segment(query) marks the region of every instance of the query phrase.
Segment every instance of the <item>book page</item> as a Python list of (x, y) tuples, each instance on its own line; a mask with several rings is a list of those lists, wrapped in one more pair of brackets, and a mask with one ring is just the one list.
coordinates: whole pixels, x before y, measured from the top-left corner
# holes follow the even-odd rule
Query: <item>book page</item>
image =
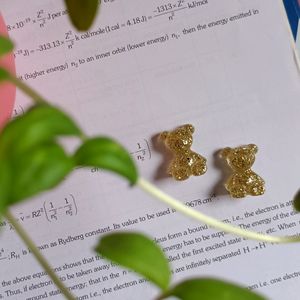
[[(71, 25), (62, 1), (53, 0), (35, 1), (1, 0), (0, 10), (8, 26), (9, 33), (16, 45), (15, 54), (18, 77), (44, 95), (50, 102), (63, 108), (76, 120), (87, 135), (106, 135), (117, 139), (129, 150), (136, 162), (141, 176), (176, 198), (197, 210), (245, 229), (276, 235), (299, 234), (299, 215), (293, 211), (292, 199), (299, 187), (300, 147), (299, 139), (300, 127), (299, 77), (280, 1), (212, 0), (141, 1), (103, 0), (101, 10), (92, 28), (87, 32), (77, 32)], [(287, 299), (296, 300), (299, 296), (300, 267), (297, 263), (300, 248), (299, 244), (277, 245), (247, 240), (216, 230), (182, 215), (116, 176), (96, 168), (75, 170), (58, 188), (12, 208), (13, 214), (31, 236), (57, 273), (78, 299), (153, 299), (158, 296), (158, 289), (136, 275), (96, 256), (93, 248), (103, 234), (117, 230), (139, 231), (151, 236), (163, 249), (172, 266), (174, 285), (184, 278), (207, 276), (235, 282), (275, 300)], [(38, 264), (7, 221), (1, 220), (0, 270), (0, 299), (63, 299), (56, 287)], [(230, 174), (216, 154), (223, 148), (252, 144), (259, 146), (253, 170), (266, 181), (266, 192), (263, 196), (234, 199), (229, 196), (223, 184)], [(207, 173), (178, 183), (166, 174), (167, 150), (157, 137), (164, 130), (170, 131), (183, 124), (192, 124), (195, 128), (192, 149), (207, 159)], [(31, 102), (25, 95), (18, 91), (13, 117), (23, 114)], [(73, 140), (66, 143), (68, 150), (74, 149)]]

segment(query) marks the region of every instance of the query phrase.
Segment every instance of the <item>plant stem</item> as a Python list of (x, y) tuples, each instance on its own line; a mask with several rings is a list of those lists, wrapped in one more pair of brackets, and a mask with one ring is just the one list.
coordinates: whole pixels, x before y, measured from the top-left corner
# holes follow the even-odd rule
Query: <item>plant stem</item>
[(136, 184), (142, 189), (153, 196), (164, 202), (173, 208), (182, 213), (188, 216), (204, 223), (210, 226), (228, 233), (234, 234), (245, 238), (260, 241), (272, 243), (280, 243), (282, 244), (287, 243), (291, 243), (300, 242), (300, 236), (271, 236), (266, 234), (258, 233), (253, 231), (245, 230), (237, 226), (222, 222), (216, 219), (206, 215), (187, 206), (157, 188), (149, 182), (141, 178), (140, 177)]
[(45, 99), (29, 86), (26, 84), (21, 80), (14, 76), (15, 75), (10, 74), (8, 78), (9, 81), (14, 84), (27, 95), (38, 104), (39, 104), (47, 102)]
[(61, 291), (66, 298), (66, 299), (71, 300), (75, 300), (75, 298), (70, 292), (68, 289), (59, 278), (52, 269), (51, 267), (46, 260), (42, 255), (31, 239), (9, 211), (7, 211), (4, 215), (7, 220), (12, 224), (18, 234), (35, 257), (48, 274), (49, 276), (56, 285)]

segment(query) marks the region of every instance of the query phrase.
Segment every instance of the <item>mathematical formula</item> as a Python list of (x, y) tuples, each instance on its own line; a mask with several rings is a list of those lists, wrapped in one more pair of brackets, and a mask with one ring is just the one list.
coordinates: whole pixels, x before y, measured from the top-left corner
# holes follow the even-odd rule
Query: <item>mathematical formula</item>
[(152, 155), (151, 153), (151, 149), (149, 143), (146, 139), (145, 139), (140, 142), (137, 143), (137, 149), (131, 153), (137, 161), (141, 161), (150, 160)]
[(0, 251), (0, 263), (1, 261), (10, 260), (17, 260), (21, 258), (21, 256), (18, 252), (14, 251), (8, 251), (3, 248), (1, 248)]
[[(159, 18), (167, 18), (168, 21), (173, 21), (176, 15), (177, 14), (189, 9), (194, 9), (202, 7), (208, 4), (208, 0), (189, 1), (185, 0), (179, 0), (171, 2), (154, 7), (152, 13), (132, 17), (120, 22), (116, 22), (97, 27), (96, 29), (83, 33), (78, 33), (72, 30), (71, 29), (59, 35), (58, 38), (42, 43), (38, 44), (34, 47), (17, 49), (14, 53), (15, 57), (27, 57), (39, 53), (63, 47), (68, 50), (72, 50), (79, 42), (83, 42), (93, 38), (98, 38), (111, 33), (121, 31), (122, 29), (127, 30), (128, 27), (133, 27), (153, 21)], [(12, 24), (7, 25), (8, 31), (22, 30), (30, 25), (38, 25), (41, 29), (47, 27), (45, 26), (65, 16), (69, 13), (65, 10), (50, 12), (41, 9), (32, 17), (27, 17)]]
[[(16, 220), (20, 222), (25, 222), (29, 220), (38, 220), (42, 218), (50, 223), (76, 216), (78, 214), (78, 210), (75, 197), (71, 193), (65, 197), (60, 199), (56, 199), (55, 201), (51, 200), (46, 200), (41, 207), (33, 210), (29, 212), (20, 212), (15, 214)], [(6, 221), (0, 221), (0, 227), (7, 227), (11, 230), (14, 230), (11, 224)]]
[[(68, 15), (68, 11), (66, 9), (51, 11), (47, 11), (43, 9), (39, 9), (34, 15), (26, 17), (26, 18), (18, 20), (16, 22), (7, 25), (7, 29), (8, 31), (12, 31), (22, 29), (28, 27), (28, 25), (35, 25), (39, 27), (39, 28), (43, 28), (53, 22), (59, 19)], [(111, 3), (115, 1), (116, 0), (104, 0), (103, 3)], [(102, 2), (99, 0), (100, 4)]]

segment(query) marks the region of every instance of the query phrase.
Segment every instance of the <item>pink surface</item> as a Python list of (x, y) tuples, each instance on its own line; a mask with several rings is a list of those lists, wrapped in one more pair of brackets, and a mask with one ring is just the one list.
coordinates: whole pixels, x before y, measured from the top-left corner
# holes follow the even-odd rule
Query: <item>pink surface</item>
[[(0, 129), (3, 125), (11, 116), (14, 104), (15, 98), (15, 88), (12, 84), (4, 83), (0, 83)], [(9, 54), (11, 55), (6, 55), (0, 58), (0, 65), (1, 67), (5, 67), (7, 69), (11, 72), (15, 74), (15, 67), (13, 54)], [(2, 17), (0, 13), (0, 34), (3, 35), (7, 35), (7, 33), (6, 26)]]

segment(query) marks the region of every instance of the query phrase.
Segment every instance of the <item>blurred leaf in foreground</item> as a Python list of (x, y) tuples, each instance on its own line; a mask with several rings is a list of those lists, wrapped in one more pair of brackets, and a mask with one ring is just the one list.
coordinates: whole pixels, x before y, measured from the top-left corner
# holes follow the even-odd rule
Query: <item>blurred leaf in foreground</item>
[(10, 53), (13, 50), (14, 46), (11, 40), (8, 38), (2, 35), (0, 35), (0, 56)]
[(100, 4), (100, 0), (65, 0), (66, 5), (70, 16), (70, 18), (74, 26), (79, 30), (84, 31), (88, 30), (91, 26), (95, 18)]
[(115, 233), (104, 236), (96, 248), (96, 252), (111, 260), (138, 273), (158, 286), (163, 290), (167, 289), (169, 285), (171, 274), (168, 262), (164, 255), (163, 251), (150, 239), (139, 233), (126, 232), (122, 233)]
[(174, 296), (182, 300), (264, 300), (265, 298), (245, 288), (240, 287), (237, 285), (219, 280), (215, 279), (205, 278), (195, 279), (185, 281), (179, 284), (163, 295), (158, 299), (164, 299), (169, 297)]
[(95, 138), (89, 139), (85, 142), (82, 145), (75, 153), (75, 160), (77, 165), (84, 166), (98, 167), (104, 169), (112, 171), (128, 179), (131, 184), (135, 184), (138, 178), (138, 174), (137, 169), (130, 154), (118, 143), (111, 139), (106, 137), (97, 137)]
[(10, 74), (9, 73), (6, 69), (0, 67), (0, 82), (4, 80), (7, 80), (8, 79)]
[(60, 110), (48, 104), (38, 104), (21, 116), (8, 123), (0, 134), (0, 174), (1, 178), (0, 195), (3, 199), (6, 198), (1, 204), (7, 206), (36, 195), (41, 192), (52, 188), (59, 184), (73, 169), (75, 165), (72, 156), (67, 155), (64, 150), (57, 142), (57, 138), (61, 136), (80, 136), (81, 132), (71, 118), (66, 114)]
[(296, 211), (300, 212), (300, 189), (295, 196), (294, 198), (294, 202), (293, 204)]
[(43, 191), (48, 190), (54, 187), (58, 184), (73, 170), (74, 166), (73, 160), (66, 154), (61, 146), (52, 142), (40, 145), (19, 156), (11, 161), (11, 166), (14, 171), (13, 176), (13, 182), (14, 188), (10, 191), (9, 204), (12, 204), (19, 201), (33, 196)]
[(54, 140), (60, 136), (80, 136), (81, 132), (80, 130), (71, 118), (59, 109), (53, 106), (46, 104), (40, 104), (34, 106), (30, 109), (22, 116), (10, 122), (4, 129), (0, 136), (0, 155), (5, 152), (9, 155), (14, 154), (20, 154), (25, 151), (42, 143)]

